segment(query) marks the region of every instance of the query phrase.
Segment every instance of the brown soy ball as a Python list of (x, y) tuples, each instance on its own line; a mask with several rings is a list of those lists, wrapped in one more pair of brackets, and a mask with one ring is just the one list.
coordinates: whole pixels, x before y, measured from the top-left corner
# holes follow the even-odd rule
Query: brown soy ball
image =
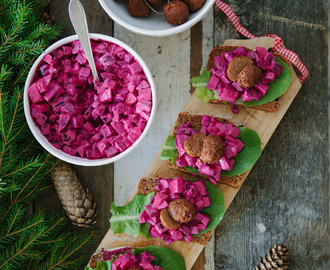
[(169, 229), (175, 230), (180, 228), (181, 224), (181, 223), (176, 221), (170, 216), (168, 212), (168, 208), (164, 208), (160, 213), (160, 219), (163, 226)]
[(151, 12), (151, 11), (150, 7), (146, 4), (144, 0), (128, 0), (127, 3), (127, 9), (129, 13), (132, 17), (146, 17), (150, 16)]
[(162, 5), (168, 2), (167, 0), (148, 0), (151, 4), (158, 5)]
[(191, 220), (192, 220), (196, 213), (195, 208), (195, 206), (187, 200), (183, 198), (169, 202), (168, 211), (169, 215), (173, 218), (173, 220), (181, 223), (185, 223), (190, 221)]
[(194, 12), (202, 8), (206, 1), (207, 0), (182, 0), (188, 7), (190, 12)]
[(189, 10), (186, 4), (180, 0), (173, 0), (166, 4), (163, 9), (165, 18), (168, 23), (174, 25), (180, 25), (184, 23), (188, 20), (189, 16)]
[(209, 135), (204, 139), (203, 143), (203, 147), (200, 158), (203, 162), (209, 164), (213, 164), (218, 161), (219, 161), (223, 154), (223, 143), (220, 137), (216, 135)]
[(248, 65), (250, 66), (246, 66), (240, 73), (237, 78), (237, 82), (240, 87), (245, 88), (249, 88), (260, 82), (262, 79), (262, 70), (258, 67), (254, 65)]
[(186, 153), (188, 155), (192, 157), (199, 157), (201, 154), (202, 149), (203, 145), (203, 141), (206, 136), (204, 133), (200, 132), (199, 132), (191, 136), (186, 140), (185, 141), (183, 146)]
[(245, 56), (237, 56), (233, 58), (230, 63), (227, 70), (227, 74), (230, 80), (232, 81), (236, 81), (240, 73), (246, 66), (254, 64), (253, 63), (253, 59), (250, 58)]

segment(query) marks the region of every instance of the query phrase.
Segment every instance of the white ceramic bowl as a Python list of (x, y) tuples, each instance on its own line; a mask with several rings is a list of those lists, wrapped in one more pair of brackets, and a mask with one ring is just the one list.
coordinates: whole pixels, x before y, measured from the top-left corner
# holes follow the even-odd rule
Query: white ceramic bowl
[(158, 37), (171, 35), (179, 33), (188, 29), (204, 18), (206, 14), (213, 5), (216, 0), (207, 0), (204, 5), (201, 9), (195, 12), (190, 14), (187, 22), (181, 25), (175, 26), (170, 24), (166, 22), (164, 15), (157, 14), (152, 11), (150, 16), (146, 18), (137, 18), (130, 16), (127, 10), (126, 5), (127, 1), (118, 2), (111, 0), (98, 0), (103, 8), (113, 20), (122, 26), (133, 32), (144, 35), (153, 36), (158, 36)]
[(51, 144), (48, 141), (41, 133), (40, 129), (36, 125), (31, 117), (30, 108), (30, 104), (28, 94), (28, 89), (34, 77), (37, 68), (44, 55), (51, 52), (62, 45), (66, 44), (78, 39), (78, 35), (69, 36), (58, 41), (46, 49), (44, 53), (40, 55), (33, 65), (27, 77), (25, 84), (23, 102), (25, 116), (30, 129), (37, 140), (46, 150), (56, 157), (69, 163), (84, 166), (96, 166), (108, 164), (117, 161), (130, 153), (143, 139), (150, 128), (152, 122), (155, 114), (156, 106), (156, 99), (155, 86), (152, 75), (146, 64), (143, 60), (131, 47), (119, 40), (112, 37), (100, 34), (90, 34), (90, 37), (95, 40), (103, 40), (117, 44), (133, 55), (135, 59), (139, 62), (146, 75), (152, 91), (152, 108), (150, 118), (144, 130), (137, 141), (127, 149), (121, 153), (111, 158), (93, 159), (93, 160), (70, 155), (56, 148)]

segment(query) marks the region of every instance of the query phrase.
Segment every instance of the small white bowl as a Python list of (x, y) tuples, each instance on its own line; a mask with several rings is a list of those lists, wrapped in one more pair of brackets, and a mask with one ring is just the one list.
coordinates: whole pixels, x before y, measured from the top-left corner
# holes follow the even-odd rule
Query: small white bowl
[(133, 32), (144, 35), (151, 36), (158, 36), (158, 37), (171, 35), (179, 33), (188, 29), (204, 18), (206, 14), (213, 5), (216, 0), (207, 0), (202, 8), (199, 10), (190, 14), (188, 21), (181, 25), (176, 26), (168, 24), (163, 14), (157, 14), (152, 11), (150, 16), (146, 18), (136, 18), (131, 16), (128, 12), (126, 6), (126, 1), (118, 2), (111, 0), (98, 0), (103, 8), (113, 20), (122, 26)]
[(77, 35), (73, 35), (62, 39), (58, 41), (46, 49), (37, 59), (33, 65), (27, 77), (25, 84), (23, 101), (24, 107), (24, 111), (27, 122), (30, 129), (36, 139), (49, 153), (62, 160), (72, 164), (87, 166), (98, 166), (108, 164), (117, 161), (130, 153), (142, 140), (146, 135), (154, 118), (156, 107), (156, 97), (155, 86), (152, 75), (146, 64), (140, 56), (133, 49), (123, 42), (110, 36), (94, 33), (89, 36), (94, 40), (102, 40), (114, 43), (122, 47), (134, 56), (134, 58), (138, 61), (147, 77), (149, 83), (151, 87), (152, 95), (152, 106), (150, 118), (144, 130), (137, 141), (127, 149), (121, 153), (111, 158), (93, 159), (93, 160), (70, 155), (54, 147), (47, 139), (41, 132), (32, 119), (30, 111), (30, 104), (28, 94), (28, 89), (34, 77), (37, 68), (40, 62), (46, 54), (51, 52), (63, 45), (79, 39)]

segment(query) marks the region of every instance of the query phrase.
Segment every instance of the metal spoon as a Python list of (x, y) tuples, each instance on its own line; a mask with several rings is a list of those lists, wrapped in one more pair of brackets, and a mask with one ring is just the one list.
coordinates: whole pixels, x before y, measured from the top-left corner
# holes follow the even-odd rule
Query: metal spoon
[(164, 14), (163, 9), (163, 8), (166, 4), (170, 2), (170, 0), (167, 0), (167, 2), (163, 1), (166, 3), (158, 4), (159, 5), (151, 3), (149, 0), (144, 0), (144, 1), (149, 7), (152, 11), (158, 14)]
[(79, 39), (84, 51), (91, 69), (93, 77), (95, 82), (99, 82), (99, 78), (97, 72), (93, 56), (88, 30), (88, 28), (86, 16), (83, 6), (80, 2), (79, 0), (70, 0), (68, 9), (71, 22)]

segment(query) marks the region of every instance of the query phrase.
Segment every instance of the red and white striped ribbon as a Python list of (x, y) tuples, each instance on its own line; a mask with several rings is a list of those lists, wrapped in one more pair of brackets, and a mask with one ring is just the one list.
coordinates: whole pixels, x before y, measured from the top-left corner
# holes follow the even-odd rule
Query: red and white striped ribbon
[[(270, 37), (274, 38), (274, 46), (272, 50), (277, 52), (294, 65), (295, 65), (300, 72), (302, 76), (298, 76), (302, 84), (306, 80), (309, 75), (309, 72), (306, 66), (302, 62), (297, 54), (285, 48), (283, 42), (282, 38), (274, 34), (269, 34), (262, 37)], [(216, 0), (216, 4), (219, 9), (228, 17), (234, 26), (237, 31), (247, 38), (252, 39), (257, 37), (252, 34), (245, 28), (241, 25), (237, 16), (230, 6), (222, 1)]]

